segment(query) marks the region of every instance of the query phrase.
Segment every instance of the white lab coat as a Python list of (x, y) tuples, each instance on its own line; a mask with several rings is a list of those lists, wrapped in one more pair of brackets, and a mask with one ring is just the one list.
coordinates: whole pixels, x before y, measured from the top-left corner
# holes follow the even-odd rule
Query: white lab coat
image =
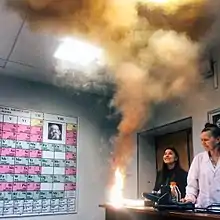
[(214, 203), (220, 203), (220, 161), (217, 165), (215, 169), (211, 162), (207, 151), (199, 154), (194, 158), (189, 171), (187, 179), (186, 196), (186, 198), (188, 198), (192, 200), (199, 207), (204, 208)]

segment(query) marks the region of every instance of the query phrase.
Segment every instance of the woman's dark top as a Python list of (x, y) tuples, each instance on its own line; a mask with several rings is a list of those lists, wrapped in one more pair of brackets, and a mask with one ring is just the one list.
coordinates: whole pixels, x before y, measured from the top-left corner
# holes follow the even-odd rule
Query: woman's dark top
[(187, 175), (188, 173), (184, 170), (183, 169), (178, 167), (179, 168), (170, 169), (172, 170), (167, 170), (165, 175), (162, 174), (165, 172), (159, 171), (157, 174), (154, 190), (154, 191), (158, 191), (161, 187), (161, 185), (169, 185), (171, 181), (172, 182), (176, 182), (177, 185), (181, 193), (181, 197), (184, 198), (185, 196), (185, 189), (187, 185)]

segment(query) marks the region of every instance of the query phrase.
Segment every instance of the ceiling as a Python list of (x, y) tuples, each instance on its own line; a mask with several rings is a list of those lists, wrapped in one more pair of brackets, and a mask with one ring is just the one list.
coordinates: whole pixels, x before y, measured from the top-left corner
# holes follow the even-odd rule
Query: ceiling
[[(68, 86), (71, 86), (71, 80), (65, 75), (58, 77), (58, 73), (55, 72), (56, 59), (52, 56), (58, 47), (61, 40), (53, 36), (40, 33), (32, 32), (29, 29), (27, 24), (19, 15), (12, 11), (7, 10), (5, 6), (5, 0), (0, 0), (0, 68), (0, 74), (4, 74), (10, 76), (22, 78), (29, 80), (34, 81), (52, 84), (57, 84), (62, 85), (68, 84)], [(99, 93), (103, 94), (103, 88), (98, 87), (97, 91), (93, 91), (91, 92)], [(69, 80), (65, 80), (66, 77)], [(90, 90), (92, 90), (90, 85)]]
[(45, 76), (53, 73), (53, 67), (54, 61), (52, 57), (57, 47), (59, 42), (57, 38), (36, 33), (32, 33), (28, 28), (26, 23), (15, 13), (11, 11), (7, 11), (4, 6), (4, 1), (0, 0), (0, 26), (1, 30), (0, 35), (0, 71), (5, 74), (34, 80), (45, 81)]
[[(111, 79), (107, 78), (104, 70), (90, 80), (89, 85), (86, 76), (80, 73), (66, 73), (58, 74), (55, 70), (55, 68), (57, 61), (53, 56), (54, 53), (59, 46), (60, 40), (54, 36), (36, 32), (31, 32), (27, 24), (16, 12), (7, 10), (5, 6), (5, 0), (0, 0), (0, 74), (22, 78), (29, 80), (34, 81), (64, 86), (73, 87), (76, 89), (82, 89), (90, 92), (107, 95), (111, 95), (114, 88)], [(209, 72), (210, 66), (205, 70), (205, 74)]]

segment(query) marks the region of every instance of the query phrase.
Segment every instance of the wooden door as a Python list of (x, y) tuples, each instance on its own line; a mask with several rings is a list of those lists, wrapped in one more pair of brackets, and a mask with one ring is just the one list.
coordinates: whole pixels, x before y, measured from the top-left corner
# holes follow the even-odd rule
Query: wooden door
[(155, 137), (156, 149), (157, 170), (160, 170), (162, 167), (164, 150), (168, 147), (172, 147), (176, 149), (179, 154), (180, 164), (183, 169), (187, 171), (188, 171), (189, 167), (190, 164), (193, 156), (191, 155), (192, 153), (192, 134), (191, 130), (183, 130), (185, 131), (181, 131), (170, 134), (162, 135), (164, 136), (159, 136)]

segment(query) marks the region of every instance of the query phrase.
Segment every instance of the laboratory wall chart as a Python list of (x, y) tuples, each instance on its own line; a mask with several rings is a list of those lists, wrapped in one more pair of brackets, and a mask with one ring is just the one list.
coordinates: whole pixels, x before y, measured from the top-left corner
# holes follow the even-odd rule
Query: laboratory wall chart
[(22, 216), (45, 215), (68, 214), (77, 212), (77, 140), (78, 118), (67, 117), (63, 116), (37, 112), (9, 107), (0, 106), (0, 218)]

